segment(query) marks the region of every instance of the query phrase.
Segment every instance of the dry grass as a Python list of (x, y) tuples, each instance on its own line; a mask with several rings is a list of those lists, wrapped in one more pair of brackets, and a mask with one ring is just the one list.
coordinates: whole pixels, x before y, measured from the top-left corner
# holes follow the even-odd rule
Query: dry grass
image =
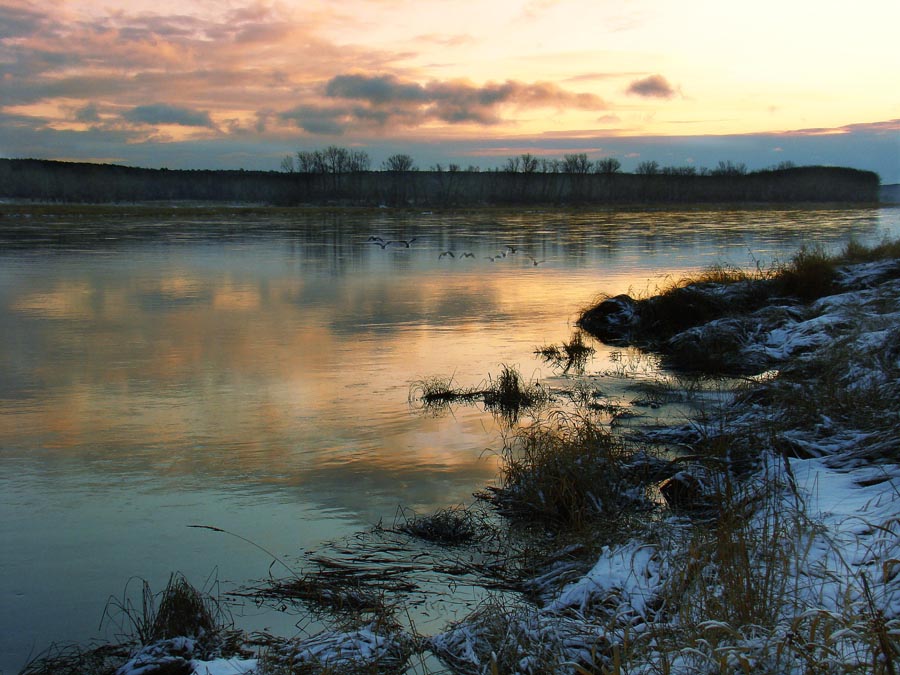
[(155, 595), (146, 581), (142, 581), (140, 604), (135, 604), (126, 591), (121, 599), (111, 598), (104, 612), (104, 618), (120, 628), (124, 634), (144, 645), (161, 640), (177, 637), (209, 638), (222, 632), (231, 622), (221, 602), (211, 595), (197, 590), (179, 573), (172, 573), (165, 590)]
[[(111, 597), (104, 611), (102, 621), (113, 625), (118, 631), (118, 644), (93, 647), (52, 647), (34, 659), (21, 671), (22, 675), (70, 675), (81, 674), (111, 675), (127, 661), (136, 647), (144, 647), (175, 638), (185, 637), (194, 639), (193, 655), (199, 658), (243, 654), (243, 634), (233, 629), (230, 615), (219, 598), (195, 588), (179, 573), (172, 573), (165, 589), (157, 594), (153, 593), (148, 583), (141, 580), (140, 600), (136, 603), (131, 597), (127, 585), (121, 599)], [(184, 667), (185, 659), (170, 663), (170, 672), (162, 661), (152, 672), (162, 675), (181, 673), (174, 668)]]
[(546, 422), (539, 422), (517, 431), (502, 449), (501, 486), (490, 491), (490, 498), (503, 514), (513, 519), (537, 523), (554, 528), (580, 530), (602, 518), (611, 519), (641, 500), (633, 486), (627, 483), (621, 465), (631, 455), (621, 440), (587, 416), (556, 413)]
[(561, 370), (564, 374), (572, 371), (578, 374), (583, 374), (589, 358), (594, 355), (596, 349), (585, 343), (584, 331), (578, 330), (572, 336), (568, 342), (564, 342), (560, 345), (546, 345), (536, 348), (534, 353), (542, 357), (545, 362)]
[(515, 423), (522, 412), (537, 409), (549, 400), (549, 393), (537, 382), (525, 382), (516, 368), (502, 364), (500, 374), (495, 378), (489, 376), (487, 384), (476, 387), (462, 388), (454, 386), (454, 378), (431, 377), (413, 383), (410, 388), (409, 399), (411, 405), (419, 406), (422, 410), (435, 414), (446, 411), (452, 403), (472, 404), (480, 402), (490, 411), (511, 424)]
[(409, 514), (404, 510), (400, 511), (398, 521), (394, 526), (395, 530), (426, 541), (443, 545), (456, 545), (473, 543), (484, 540), (494, 534), (494, 530), (488, 523), (487, 515), (473, 507), (454, 506), (442, 509), (428, 515)]
[(88, 673), (92, 675), (114, 675), (119, 667), (127, 661), (130, 651), (128, 647), (116, 645), (86, 646), (65, 646), (53, 645), (32, 659), (19, 671), (19, 675), (84, 675)]
[(527, 606), (509, 606), (496, 599), (483, 604), (461, 623), (442, 634), (428, 641), (428, 648), (440, 658), (455, 675), (538, 675), (569, 674), (590, 675), (602, 673), (600, 665), (606, 662), (607, 639), (598, 631), (592, 635), (585, 634), (584, 624), (564, 617), (552, 616)]
[(411, 657), (419, 648), (416, 638), (404, 633), (398, 623), (391, 621), (380, 621), (363, 624), (340, 631), (324, 631), (319, 634), (288, 639), (266, 636), (261, 641), (263, 648), (260, 654), (256, 671), (257, 675), (391, 675), (404, 672)]

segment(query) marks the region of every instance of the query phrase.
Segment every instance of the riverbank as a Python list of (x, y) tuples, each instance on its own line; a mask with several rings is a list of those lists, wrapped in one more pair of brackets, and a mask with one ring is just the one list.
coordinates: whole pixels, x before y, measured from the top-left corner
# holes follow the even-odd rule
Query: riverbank
[[(661, 353), (682, 343), (725, 344), (716, 362), (741, 361), (746, 382), (721, 406), (713, 406), (686, 424), (613, 435), (592, 413), (597, 397), (585, 396), (586, 407), (563, 419), (559, 415), (509, 439), (496, 503), (514, 519), (531, 522), (543, 533), (572, 528), (568, 537), (556, 536), (528, 575), (504, 580), (527, 598), (517, 604), (489, 603), (435, 635), (420, 635), (393, 618), (402, 606), (364, 615), (369, 621), (291, 640), (268, 638), (259, 656), (241, 650), (260, 648), (252, 636), (235, 636), (213, 621), (170, 630), (159, 620), (166, 594), (127, 649), (90, 652), (109, 659), (91, 672), (147, 673), (178, 672), (397, 672), (426, 652), (436, 655), (451, 672), (466, 673), (896, 672), (898, 616), (900, 612), (900, 546), (898, 446), (900, 386), (900, 258), (895, 244), (833, 260), (810, 251), (793, 262), (793, 274), (804, 268), (822, 284), (796, 284), (803, 292), (788, 292), (783, 270), (751, 276), (709, 274), (698, 289), (688, 283), (676, 284), (681, 316), (707, 308), (702, 321), (688, 321), (660, 340), (658, 318), (641, 320), (642, 301), (617, 303), (632, 308), (619, 342), (638, 342)], [(540, 481), (550, 478), (551, 484), (568, 486), (555, 502)], [(26, 673), (85, 671), (41, 668), (39, 661)], [(672, 479), (661, 490), (669, 505), (653, 491), (662, 479)], [(588, 452), (597, 471), (585, 471)], [(354, 595), (344, 595), (338, 604), (346, 607)], [(178, 585), (177, 597), (194, 597)]]
[(0, 158), (0, 198), (73, 203), (116, 203), (154, 201), (202, 201), (293, 206), (302, 205), (391, 206), (423, 208), (498, 205), (588, 205), (740, 203), (836, 203), (878, 204), (880, 180), (876, 173), (841, 167), (811, 166), (754, 171), (734, 170), (701, 174), (697, 172), (593, 173), (587, 165), (579, 172), (461, 171), (378, 171), (338, 169), (302, 172), (149, 169), (117, 165)]

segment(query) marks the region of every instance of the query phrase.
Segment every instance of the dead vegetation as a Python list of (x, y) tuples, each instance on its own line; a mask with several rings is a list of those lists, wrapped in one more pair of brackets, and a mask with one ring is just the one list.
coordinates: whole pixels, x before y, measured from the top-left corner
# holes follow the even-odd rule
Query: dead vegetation
[(474, 507), (451, 506), (427, 515), (420, 515), (401, 509), (394, 526), (395, 530), (428, 542), (449, 546), (474, 543), (496, 534), (494, 528), (489, 524), (488, 515)]
[(556, 412), (546, 421), (539, 421), (525, 428), (519, 429), (507, 440), (501, 452), (500, 485), (481, 494), (507, 518), (541, 524), (549, 528), (580, 531), (601, 519), (612, 520), (645, 501), (641, 488), (631, 482), (623, 468), (632, 453), (622, 440), (589, 416)]
[(549, 393), (537, 382), (525, 382), (517, 368), (502, 364), (500, 374), (495, 378), (489, 375), (487, 383), (476, 387), (464, 388), (454, 387), (454, 378), (431, 377), (413, 383), (410, 389), (409, 398), (410, 404), (432, 414), (439, 414), (446, 411), (452, 403), (469, 404), (481, 403), (486, 409), (511, 424), (517, 421), (522, 412), (536, 410), (549, 401)]
[(577, 330), (572, 336), (568, 342), (564, 342), (559, 345), (552, 344), (535, 348), (535, 354), (541, 356), (545, 362), (560, 370), (565, 374), (572, 372), (576, 374), (583, 374), (588, 361), (594, 354), (596, 350), (585, 342), (584, 331)]
[[(155, 594), (145, 580), (132, 580), (126, 587), (121, 598), (109, 598), (101, 623), (109, 624), (116, 631), (117, 643), (83, 647), (73, 646), (54, 646), (30, 661), (20, 675), (40, 675), (79, 674), (113, 675), (130, 664), (137, 668), (143, 663), (157, 665), (146, 672), (176, 675), (191, 672), (190, 659), (226, 656), (247, 655), (242, 632), (234, 629), (233, 622), (224, 602), (217, 594), (196, 589), (179, 573), (172, 573), (164, 591)], [(141, 587), (138, 599), (134, 598), (129, 586), (138, 581)]]

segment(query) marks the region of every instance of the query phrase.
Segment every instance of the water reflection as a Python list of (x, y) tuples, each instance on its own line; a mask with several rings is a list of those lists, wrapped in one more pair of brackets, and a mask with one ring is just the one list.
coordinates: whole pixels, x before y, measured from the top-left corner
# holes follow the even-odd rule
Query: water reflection
[[(262, 575), (269, 561), (218, 540), (203, 540), (183, 526), (198, 521), (243, 532), (280, 553), (314, 547), (325, 538), (391, 517), (400, 505), (422, 512), (471, 500), (471, 493), (495, 478), (494, 456), (484, 448), (499, 448), (500, 426), (491, 414), (470, 406), (441, 417), (415, 414), (407, 403), (411, 383), (429, 375), (453, 376), (463, 386), (476, 385), (503, 363), (517, 366), (525, 379), (551, 377), (555, 372), (534, 355), (535, 347), (569, 340), (571, 321), (599, 293), (639, 289), (715, 261), (746, 265), (790, 255), (802, 243), (879, 239), (885, 231), (898, 232), (898, 210), (565, 212), (433, 214), (276, 211), (192, 212), (163, 216), (138, 210), (48, 210), (30, 218), (11, 211), (0, 229), (0, 478), (0, 540), (0, 599), (8, 617), (22, 617), (15, 633), (1, 621), (0, 668), (15, 671), (30, 643), (89, 636), (103, 602), (135, 573), (165, 579), (173, 569), (204, 574), (227, 558), (235, 582)], [(65, 621), (46, 619), (53, 594), (71, 598)], [(389, 240), (416, 236), (411, 248), (373, 246), (366, 241), (375, 234)], [(610, 350), (599, 346), (587, 375), (609, 368)], [(79, 603), (72, 587), (99, 594), (95, 602)], [(445, 250), (472, 251), (475, 258), (438, 257)], [(160, 542), (150, 554), (146, 542)]]

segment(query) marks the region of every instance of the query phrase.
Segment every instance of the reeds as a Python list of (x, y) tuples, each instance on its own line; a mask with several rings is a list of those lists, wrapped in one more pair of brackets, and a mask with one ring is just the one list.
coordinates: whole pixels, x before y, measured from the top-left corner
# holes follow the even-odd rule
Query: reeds
[(559, 345), (554, 344), (537, 347), (533, 353), (542, 357), (545, 362), (559, 369), (565, 374), (572, 370), (575, 374), (583, 374), (589, 358), (594, 355), (596, 350), (585, 342), (584, 331), (576, 330), (568, 342), (564, 342)]
[(19, 675), (84, 675), (88, 672), (92, 675), (114, 675), (119, 667), (126, 662), (130, 652), (127, 646), (118, 645), (82, 646), (72, 645), (66, 646), (53, 645), (32, 659), (19, 671)]
[[(111, 623), (118, 631), (118, 644), (93, 647), (52, 647), (34, 659), (21, 671), (22, 675), (81, 675), (85, 673), (108, 675), (118, 672), (134, 654), (135, 648), (147, 648), (157, 644), (158, 669), (152, 669), (153, 673), (180, 673), (192, 657), (243, 655), (241, 632), (233, 629), (231, 617), (221, 599), (208, 592), (197, 590), (179, 573), (172, 573), (163, 592), (153, 593), (148, 582), (142, 579), (139, 602), (135, 602), (130, 596), (127, 585), (122, 598), (110, 598), (103, 614), (102, 623)], [(191, 640), (189, 650), (184, 645), (185, 637)], [(171, 667), (171, 671), (165, 671), (167, 661)], [(148, 657), (149, 664), (154, 658)]]
[(175, 637), (196, 637), (213, 636), (226, 628), (230, 621), (221, 603), (211, 595), (197, 590), (179, 573), (172, 573), (163, 592), (154, 594), (147, 581), (141, 580), (140, 604), (136, 604), (128, 595), (128, 588), (121, 599), (111, 598), (104, 612), (104, 619), (113, 622), (127, 635), (142, 645)]
[(433, 414), (438, 414), (446, 410), (453, 403), (472, 404), (480, 402), (488, 410), (510, 423), (515, 423), (522, 412), (528, 410), (535, 410), (549, 400), (549, 393), (537, 382), (526, 382), (515, 367), (503, 364), (499, 375), (495, 378), (489, 376), (487, 384), (476, 387), (462, 388), (454, 386), (454, 378), (430, 377), (413, 383), (410, 388), (409, 398), (410, 404)]
[(628, 505), (640, 500), (639, 495), (625, 482), (622, 466), (629, 453), (621, 440), (587, 416), (555, 413), (548, 422), (539, 422), (518, 430), (507, 442), (501, 453), (501, 486), (488, 491), (487, 496), (505, 516), (555, 528), (578, 530), (601, 518), (613, 518)]

